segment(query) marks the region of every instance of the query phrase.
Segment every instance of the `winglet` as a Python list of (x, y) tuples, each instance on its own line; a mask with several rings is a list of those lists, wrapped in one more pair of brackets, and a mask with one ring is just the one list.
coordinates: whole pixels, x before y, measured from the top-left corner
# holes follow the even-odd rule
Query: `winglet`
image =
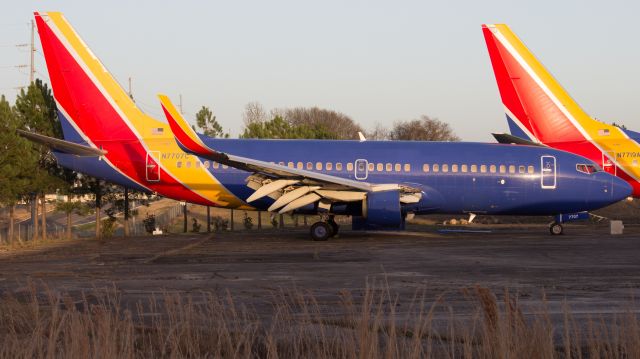
[(187, 122), (166, 95), (160, 94), (158, 96), (160, 100), (163, 111), (173, 133), (174, 137), (179, 145), (186, 151), (195, 154), (205, 156), (213, 156), (222, 155), (222, 154), (209, 148), (200, 138), (195, 131)]

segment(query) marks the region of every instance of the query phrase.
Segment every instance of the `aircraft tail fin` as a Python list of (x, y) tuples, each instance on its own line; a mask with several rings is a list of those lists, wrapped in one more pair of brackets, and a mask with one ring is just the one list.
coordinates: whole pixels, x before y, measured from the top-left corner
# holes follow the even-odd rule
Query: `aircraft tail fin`
[(590, 118), (561, 86), (557, 81), (507, 25), (503, 24), (484, 24), (482, 29), (511, 132), (515, 136), (529, 139), (534, 142), (548, 143), (585, 141), (591, 139), (599, 133), (607, 132), (610, 126)]
[(35, 12), (34, 15), (54, 95), (58, 109), (65, 139), (73, 142), (132, 141), (137, 140), (142, 136), (147, 136), (162, 123), (144, 114), (80, 37), (60, 12)]

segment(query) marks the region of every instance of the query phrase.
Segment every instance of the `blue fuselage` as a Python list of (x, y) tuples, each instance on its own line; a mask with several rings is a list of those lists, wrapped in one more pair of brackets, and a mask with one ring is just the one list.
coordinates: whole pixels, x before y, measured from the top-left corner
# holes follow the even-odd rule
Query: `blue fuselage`
[[(209, 146), (223, 152), (329, 174), (335, 176), (375, 183), (392, 183), (405, 184), (422, 189), (423, 194), (420, 202), (404, 206), (404, 210), (416, 213), (469, 213), (536, 215), (550, 215), (596, 209), (623, 199), (631, 193), (630, 186), (625, 181), (603, 172), (585, 173), (577, 170), (577, 164), (594, 164), (587, 159), (566, 152), (543, 147), (477, 143), (452, 142), (366, 141), (293, 140), (207, 139)], [(255, 191), (247, 186), (248, 172), (216, 164), (189, 155), (176, 157), (183, 167), (199, 165), (207, 169), (225, 188), (243, 201)], [(146, 183), (134, 183), (97, 158), (83, 158), (57, 153), (57, 157), (63, 166), (133, 188), (144, 189)], [(266, 197), (250, 204), (258, 209), (265, 210), (274, 200)], [(146, 167), (145, 158), (131, 158), (141, 168)], [(189, 183), (187, 178), (186, 186), (196, 189), (202, 183)], [(158, 193), (170, 197), (168, 193)]]

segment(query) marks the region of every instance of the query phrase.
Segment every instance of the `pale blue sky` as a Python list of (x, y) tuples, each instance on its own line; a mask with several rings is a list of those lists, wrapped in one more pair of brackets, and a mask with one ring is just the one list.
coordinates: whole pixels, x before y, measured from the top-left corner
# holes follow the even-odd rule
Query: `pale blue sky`
[[(268, 109), (276, 107), (317, 106), (343, 112), (368, 129), (379, 123), (389, 127), (397, 120), (406, 120), (426, 114), (450, 123), (459, 137), (469, 141), (491, 141), (490, 132), (506, 132), (507, 128), (480, 27), (482, 23), (504, 22), (510, 26), (590, 114), (604, 121), (621, 123), (640, 131), (640, 48), (639, 1), (315, 1), (55, 1), (3, 0), (0, 22), (0, 91), (13, 100), (17, 91), (11, 88), (27, 83), (26, 69), (19, 70), (10, 66), (28, 63), (28, 53), (12, 45), (29, 41), (28, 23), (34, 10), (62, 12), (105, 65), (124, 86), (132, 76), (134, 96), (144, 111), (162, 119), (156, 93), (165, 92), (176, 102), (182, 93), (185, 113), (190, 118), (203, 104), (211, 107), (223, 126), (237, 136), (242, 126), (241, 114), (246, 103), (257, 100)], [(36, 57), (38, 76), (47, 79), (43, 58), (39, 52)]]

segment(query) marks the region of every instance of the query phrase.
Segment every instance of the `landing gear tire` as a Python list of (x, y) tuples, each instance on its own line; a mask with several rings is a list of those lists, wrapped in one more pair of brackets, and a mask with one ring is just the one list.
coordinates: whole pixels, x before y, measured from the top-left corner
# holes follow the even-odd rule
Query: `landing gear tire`
[(549, 227), (550, 233), (553, 235), (562, 235), (563, 233), (563, 228), (562, 224), (555, 222), (554, 222), (549, 225)]
[(331, 228), (331, 237), (337, 236), (339, 231), (339, 227), (341, 227), (333, 220), (329, 220), (326, 222)]
[(326, 222), (317, 222), (312, 225), (310, 229), (310, 233), (312, 240), (317, 241), (325, 241), (333, 235), (333, 227)]

